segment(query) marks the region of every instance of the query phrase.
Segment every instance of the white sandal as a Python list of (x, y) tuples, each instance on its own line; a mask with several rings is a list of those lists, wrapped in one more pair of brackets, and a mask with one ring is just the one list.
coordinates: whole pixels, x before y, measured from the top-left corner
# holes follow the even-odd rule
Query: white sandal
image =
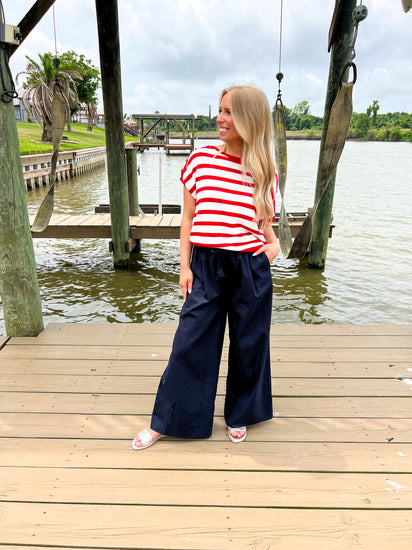
[[(155, 442), (164, 437), (166, 437), (164, 435), (160, 435), (154, 438), (152, 436), (148, 430), (149, 429), (145, 429), (138, 433), (138, 434), (132, 442), (132, 448), (135, 450), (142, 450), (147, 448), (154, 444)], [(136, 446), (135, 441), (139, 439), (142, 444), (143, 445), (137, 445)]]
[[(247, 430), (246, 426), (239, 427), (233, 428), (228, 426), (228, 435), (230, 440), (234, 443), (239, 443), (245, 440), (247, 434)], [(244, 432), (242, 437), (235, 437), (233, 436), (233, 432)]]

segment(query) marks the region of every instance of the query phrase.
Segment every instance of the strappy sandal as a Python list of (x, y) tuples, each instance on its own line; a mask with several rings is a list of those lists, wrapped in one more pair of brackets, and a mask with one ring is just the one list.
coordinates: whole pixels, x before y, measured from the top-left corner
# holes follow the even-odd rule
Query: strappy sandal
[[(146, 449), (152, 445), (157, 441), (162, 438), (166, 436), (160, 435), (154, 438), (152, 436), (148, 430), (149, 429), (145, 429), (138, 433), (138, 434), (132, 442), (132, 448), (135, 450), (141, 450)], [(142, 445), (139, 446), (135, 444), (135, 442), (138, 438), (142, 444)]]
[[(247, 434), (247, 430), (246, 426), (233, 428), (228, 426), (228, 436), (230, 440), (234, 443), (239, 443), (245, 440)], [(233, 436), (233, 432), (244, 432), (242, 437), (235, 437)]]

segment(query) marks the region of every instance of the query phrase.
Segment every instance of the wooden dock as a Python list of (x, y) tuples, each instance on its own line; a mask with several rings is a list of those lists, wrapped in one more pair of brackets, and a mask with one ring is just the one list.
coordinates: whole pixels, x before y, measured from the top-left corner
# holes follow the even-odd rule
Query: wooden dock
[[(42, 233), (32, 233), (33, 238), (68, 238), (72, 239), (79, 238), (111, 238), (111, 221), (110, 214), (101, 214), (77, 215), (73, 215), (65, 214), (53, 215), (47, 228)], [(130, 239), (178, 239), (180, 235), (181, 215), (164, 214), (166, 215), (130, 216)], [(301, 212), (288, 214), (291, 230), (292, 237), (295, 237), (308, 213)], [(276, 219), (273, 225), (276, 234), (278, 231), (278, 222)], [(331, 237), (334, 225), (330, 225), (330, 235)], [(35, 216), (30, 216), (30, 224), (32, 224)]]
[(136, 148), (139, 152), (143, 152), (147, 149), (164, 149), (168, 155), (169, 154), (174, 151), (182, 154), (189, 155), (193, 148), (192, 144), (171, 144), (160, 142), (146, 142), (142, 143), (138, 142), (128, 142), (128, 147), (132, 147)]
[[(60, 181), (85, 174), (101, 166), (105, 166), (106, 151), (106, 147), (97, 147), (92, 148), (59, 153), (56, 169), (56, 180)], [(24, 183), (27, 191), (40, 187), (48, 185), (50, 181), (51, 163), (52, 153), (27, 155), (21, 157)]]
[(247, 441), (236, 446), (227, 439), (222, 413), (227, 354), (226, 341), (216, 404), (214, 432), (210, 440), (184, 441), (165, 439), (143, 452), (131, 451), (131, 438), (148, 423), (159, 378), (167, 363), (175, 326), (151, 324), (51, 324), (36, 338), (0, 338), (0, 547), (10, 550), (70, 549), (95, 550), (169, 549), (178, 550), (351, 550), (410, 550), (412, 533), (412, 326), (273, 325), (271, 338), (274, 420), (249, 428)]

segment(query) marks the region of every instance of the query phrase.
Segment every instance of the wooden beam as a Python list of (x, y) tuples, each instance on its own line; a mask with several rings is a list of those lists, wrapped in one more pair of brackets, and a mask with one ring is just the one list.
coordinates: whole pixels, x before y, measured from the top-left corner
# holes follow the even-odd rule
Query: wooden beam
[[(21, 44), (27, 37), (33, 29), (39, 22), (53, 4), (54, 4), (55, 0), (36, 0), (36, 1), (31, 8), (17, 26), (20, 28), (20, 32), (22, 36)], [(15, 52), (19, 45), (9, 45), (9, 54), (10, 56)]]
[(144, 132), (141, 138), (142, 141), (150, 132), (151, 132), (162, 119), (162, 118), (159, 117), (150, 127), (149, 129)]
[(195, 118), (194, 114), (189, 115), (169, 114), (162, 114), (157, 113), (153, 114), (131, 114), (132, 118), (136, 119), (140, 119), (141, 118), (144, 120), (154, 120), (158, 119), (163, 120), (173, 119), (182, 120), (191, 120)]
[(174, 117), (171, 118), (176, 122), (176, 123), (182, 130), (189, 138), (190, 134), (178, 120)]

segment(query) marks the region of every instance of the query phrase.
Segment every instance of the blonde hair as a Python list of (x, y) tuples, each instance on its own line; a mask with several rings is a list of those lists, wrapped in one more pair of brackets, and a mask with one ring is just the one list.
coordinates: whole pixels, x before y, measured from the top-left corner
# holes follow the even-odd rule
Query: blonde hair
[(222, 90), (221, 100), (227, 93), (231, 93), (231, 112), (233, 124), (237, 132), (243, 141), (241, 159), (243, 170), (248, 172), (252, 175), (254, 182), (254, 203), (256, 211), (256, 220), (261, 222), (263, 228), (271, 221), (274, 214), (273, 209), (273, 200), (271, 191), (276, 175), (275, 163), (273, 156), (273, 140), (274, 132), (272, 115), (267, 96), (260, 90), (250, 86), (233, 86)]

